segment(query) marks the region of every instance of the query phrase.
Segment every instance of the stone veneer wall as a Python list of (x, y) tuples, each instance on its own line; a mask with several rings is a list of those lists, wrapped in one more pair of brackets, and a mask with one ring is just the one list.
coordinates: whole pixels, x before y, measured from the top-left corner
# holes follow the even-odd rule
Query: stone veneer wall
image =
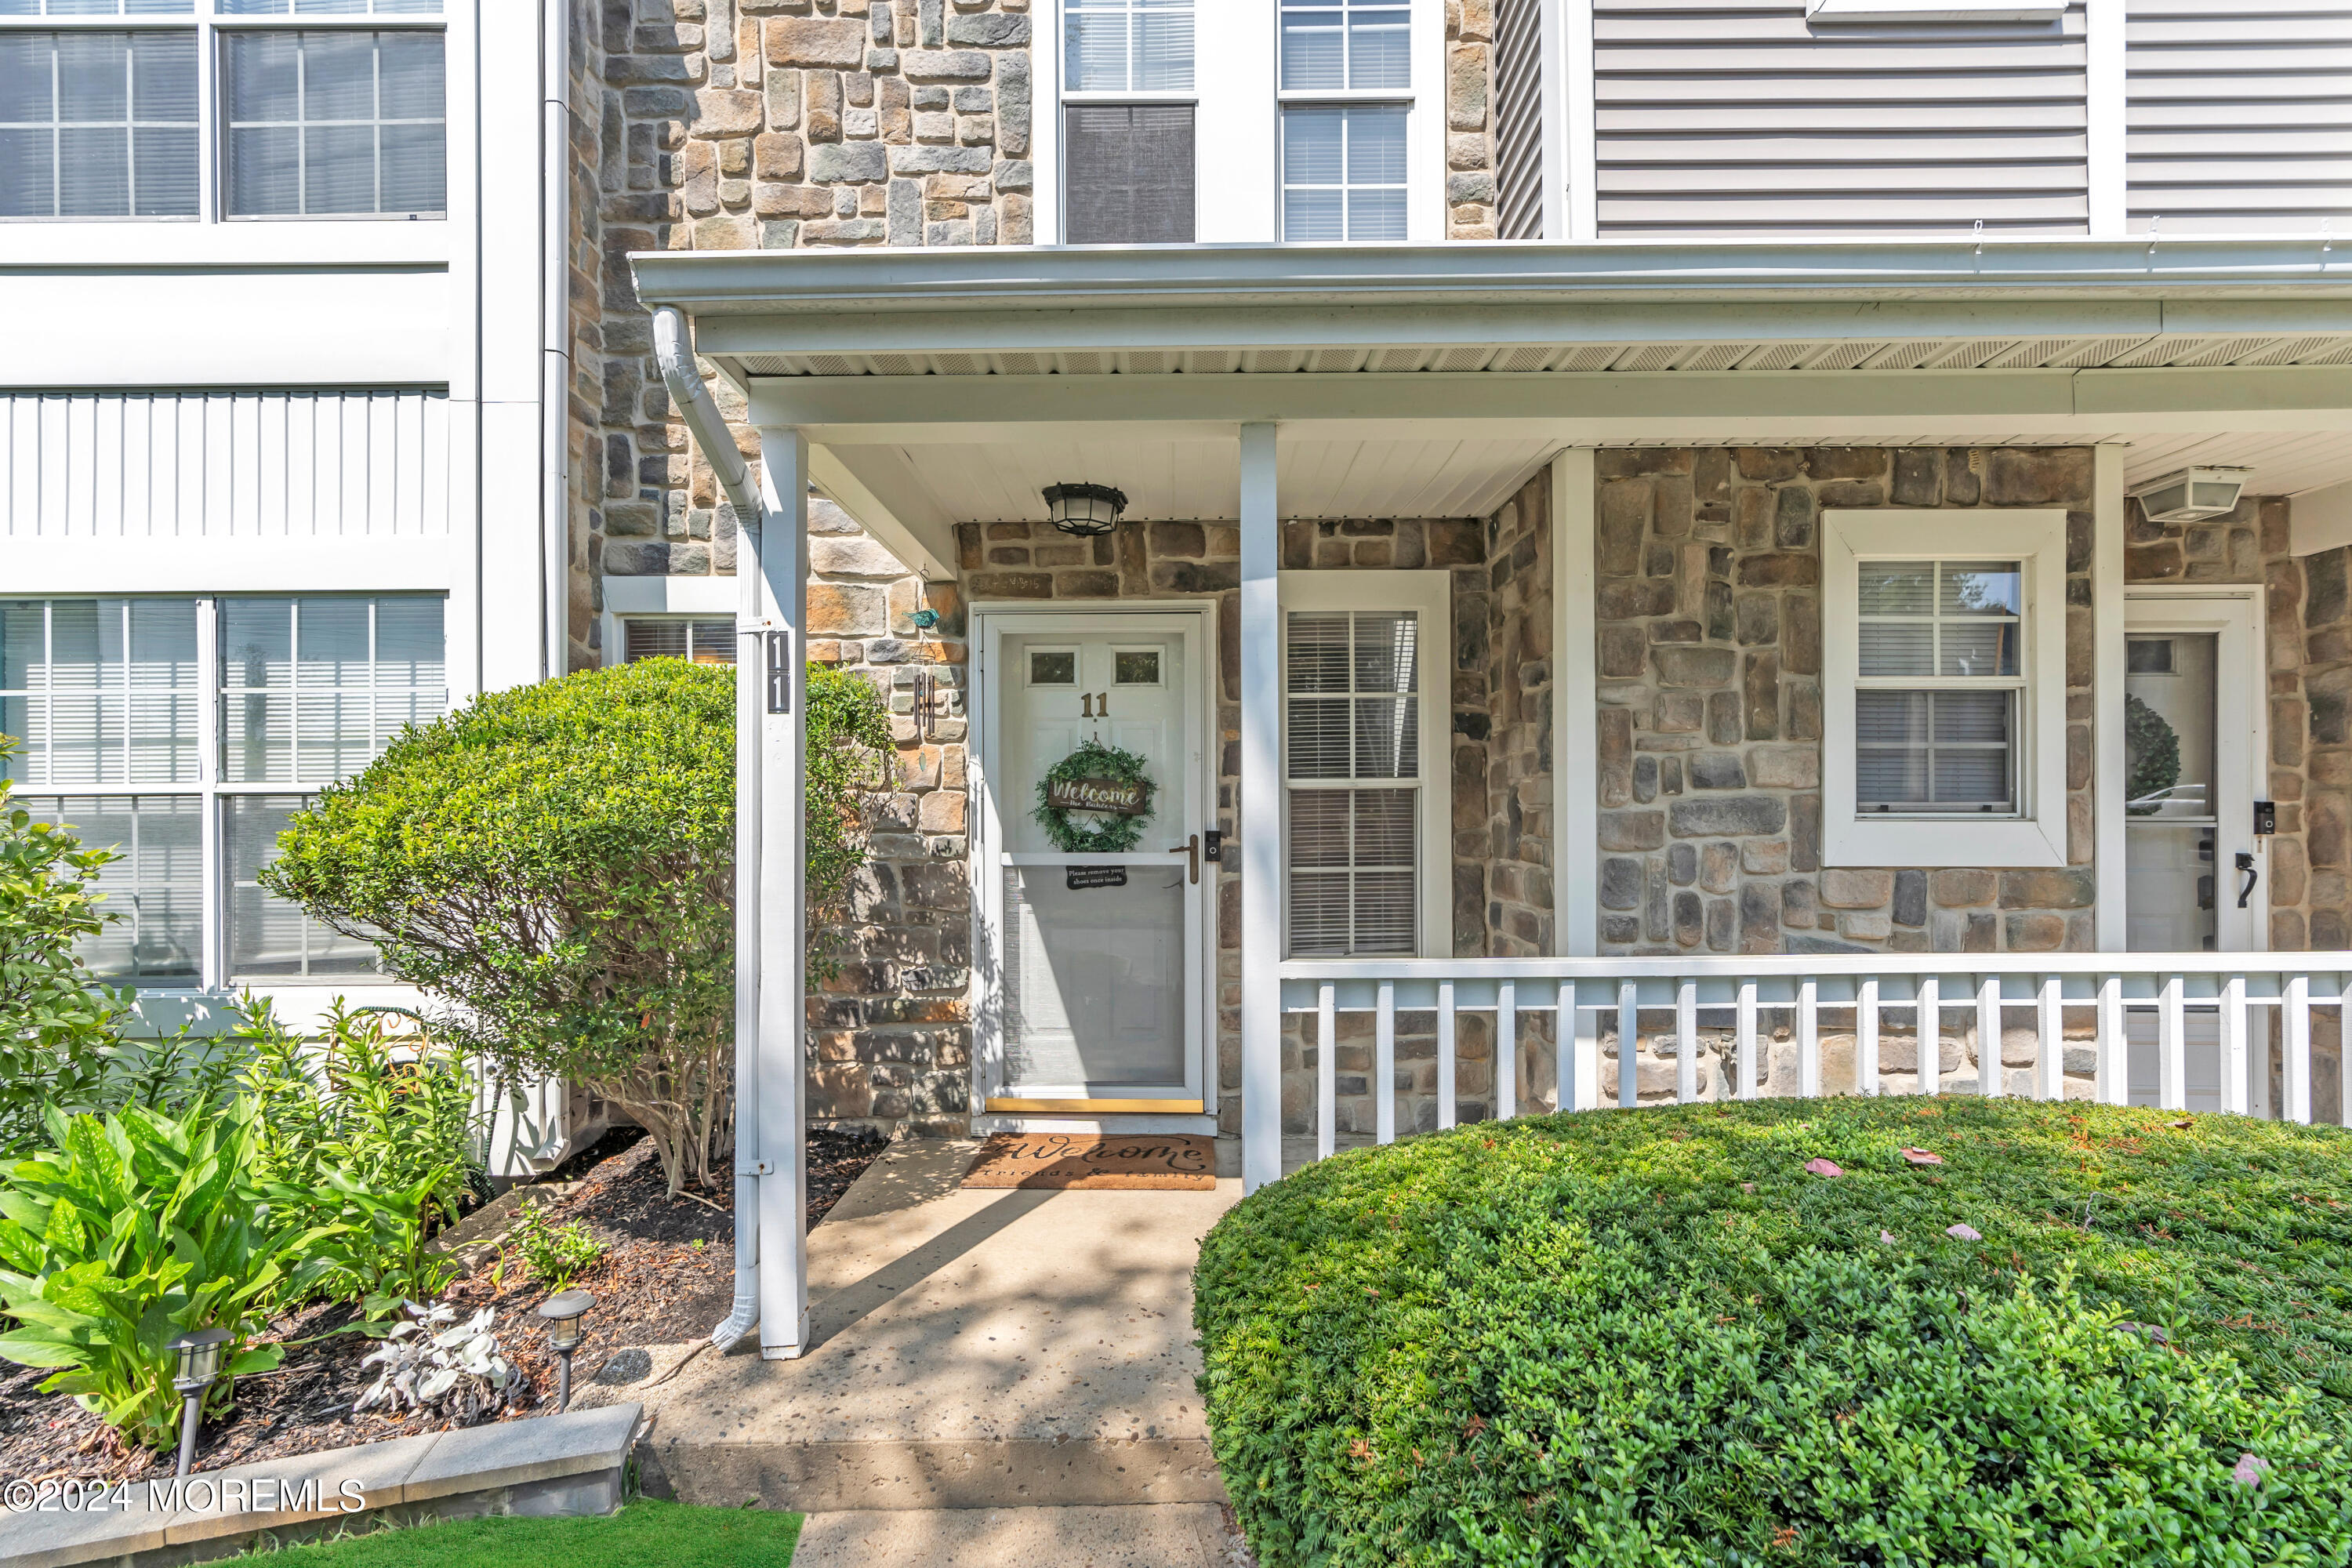
[(1474, 240), (1496, 238), (1496, 167), (1493, 103), (1494, 0), (1445, 0), (1446, 47), (1446, 235), (1449, 239)]
[[(2089, 449), (1746, 448), (1609, 450), (1599, 455), (1597, 524), (1601, 947), (1604, 952), (2041, 952), (2092, 949), (2091, 658), (2092, 462)], [(1976, 507), (2067, 507), (2068, 868), (2053, 869), (1824, 868), (1821, 863), (1822, 638), (1820, 515), (1823, 509)]]

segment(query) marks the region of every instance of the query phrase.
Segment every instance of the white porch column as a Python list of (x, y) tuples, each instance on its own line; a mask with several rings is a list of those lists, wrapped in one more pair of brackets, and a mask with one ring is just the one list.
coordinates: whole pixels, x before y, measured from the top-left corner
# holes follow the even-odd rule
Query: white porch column
[(1245, 1192), (1252, 1192), (1282, 1174), (1281, 1017), (1278, 965), (1282, 954), (1280, 861), (1280, 634), (1277, 594), (1280, 530), (1276, 485), (1276, 426), (1263, 423), (1243, 425), (1240, 435), (1240, 794), (1236, 826), (1241, 853), (1241, 1022), (1243, 1163)]
[(2123, 808), (2127, 754), (2125, 731), (2126, 501), (2124, 473), (2126, 448), (2113, 443), (2095, 447), (2093, 599), (2094, 658), (2094, 767), (2095, 939), (2100, 952), (2123, 952), (2126, 946), (2126, 842)]
[(1559, 452), (1551, 462), (1554, 647), (1554, 930), (1555, 951), (1560, 955), (1589, 956), (1598, 954), (1598, 722), (1594, 544), (1596, 453), (1591, 447)]
[(761, 428), (759, 481), (765, 521), (756, 529), (739, 528), (738, 567), (746, 631), (739, 666), (738, 934), (740, 954), (756, 954), (755, 967), (738, 975), (738, 1028), (748, 1013), (756, 1022), (756, 1080), (738, 1086), (739, 1104), (748, 1096), (757, 1113), (760, 1337), (763, 1359), (791, 1359), (805, 1352), (809, 1339), (805, 1239), (803, 1059), (805, 1034), (804, 748), (808, 447), (799, 428)]

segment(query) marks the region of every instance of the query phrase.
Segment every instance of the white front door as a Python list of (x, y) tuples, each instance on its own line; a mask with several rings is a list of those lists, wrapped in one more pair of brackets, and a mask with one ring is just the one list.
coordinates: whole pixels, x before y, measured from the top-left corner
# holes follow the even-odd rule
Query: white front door
[[(982, 1111), (1018, 1115), (1199, 1114), (1204, 1110), (1209, 973), (1209, 921), (1214, 870), (1201, 859), (1214, 816), (1206, 711), (1207, 617), (1204, 612), (986, 611), (979, 609), (981, 769), (975, 858), (980, 999), (976, 1065)], [(1038, 814), (1046, 773), (1088, 741), (1139, 757), (1152, 794), (1135, 845), (1121, 852), (1076, 852), (1057, 846)], [(1082, 827), (1102, 824), (1107, 816), (1074, 811), (1069, 819)]]
[[(2142, 588), (2126, 595), (2126, 945), (2129, 951), (2176, 952), (2259, 951), (2267, 948), (2268, 843), (2253, 834), (2253, 804), (2265, 791), (2267, 691), (2261, 660), (2260, 603), (2250, 589)], [(2189, 1110), (2219, 1110), (2224, 1106), (2218, 1014), (2194, 1005), (2185, 1015), (2182, 1084)], [(2156, 1106), (2163, 1101), (2156, 1015), (2137, 1008), (2127, 1016), (2129, 1101)], [(2270, 1086), (2263, 1039), (2257, 1035), (2248, 1100), (2257, 1115), (2267, 1113)]]

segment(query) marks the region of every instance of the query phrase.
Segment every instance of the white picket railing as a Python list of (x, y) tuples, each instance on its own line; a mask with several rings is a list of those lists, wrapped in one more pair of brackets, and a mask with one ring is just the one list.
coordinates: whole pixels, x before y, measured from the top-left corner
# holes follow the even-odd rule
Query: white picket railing
[[(2033, 1098), (2063, 1096), (2065, 1012), (2091, 1012), (2095, 1021), (2095, 1100), (2122, 1105), (2128, 1092), (2127, 1017), (2152, 1018), (2159, 1106), (2185, 1110), (2190, 1018), (2215, 1019), (2222, 1110), (2245, 1114), (2252, 1106), (2257, 1016), (2264, 1062), (2273, 1041), (2268, 1010), (2274, 1009), (2285, 1120), (2312, 1121), (2314, 1010), (2336, 1014), (2339, 1042), (2352, 1030), (2352, 952), (2042, 955), (1811, 955), (1795, 957), (1292, 960), (1280, 965), (1283, 1010), (1313, 1017), (1307, 1037), (1316, 1046), (1316, 1158), (1333, 1152), (1338, 1133), (1337, 1016), (1370, 1012), (1374, 1021), (1370, 1078), (1375, 1142), (1397, 1138), (1397, 1016), (1434, 1014), (1437, 1126), (1454, 1126), (1458, 1099), (1457, 1021), (1465, 1012), (1494, 1016), (1494, 1115), (1516, 1116), (1522, 1019), (1541, 1015), (1591, 1022), (1595, 1049), (1556, 1047), (1556, 1106), (1583, 1110), (1598, 1103), (1601, 1028), (1639, 1046), (1642, 1013), (1672, 1011), (1676, 1102), (1698, 1100), (1702, 1028), (1730, 1031), (1729, 1089), (1738, 1099), (1759, 1098), (1759, 1018), (1769, 1008), (1790, 1012), (1799, 1097), (1881, 1090), (1879, 1045), (1888, 1012), (1908, 1016), (1917, 1054), (1916, 1093), (1939, 1092), (1947, 1019), (1974, 1020), (1979, 1093), (2004, 1093), (2000, 1042), (2015, 1014), (2032, 1014), (2038, 1043), (2030, 1079)], [(1851, 1020), (1854, 1082), (1823, 1087), (1821, 1047), (1824, 1013)], [(1641, 1103), (1635, 1051), (1619, 1047), (1618, 1104)], [(2337, 1071), (2338, 1121), (2352, 1126), (2352, 1073)], [(1555, 1039), (1576, 1040), (1584, 1030), (1555, 1030)]]

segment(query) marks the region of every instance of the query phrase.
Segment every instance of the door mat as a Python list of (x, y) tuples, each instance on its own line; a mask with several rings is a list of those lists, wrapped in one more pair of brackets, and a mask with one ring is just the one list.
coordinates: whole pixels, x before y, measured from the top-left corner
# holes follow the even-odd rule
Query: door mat
[(1214, 1190), (1213, 1140), (1192, 1135), (1103, 1136), (1093, 1134), (1026, 1133), (992, 1135), (962, 1180), (962, 1186), (980, 1188), (1028, 1188), (1176, 1190)]

